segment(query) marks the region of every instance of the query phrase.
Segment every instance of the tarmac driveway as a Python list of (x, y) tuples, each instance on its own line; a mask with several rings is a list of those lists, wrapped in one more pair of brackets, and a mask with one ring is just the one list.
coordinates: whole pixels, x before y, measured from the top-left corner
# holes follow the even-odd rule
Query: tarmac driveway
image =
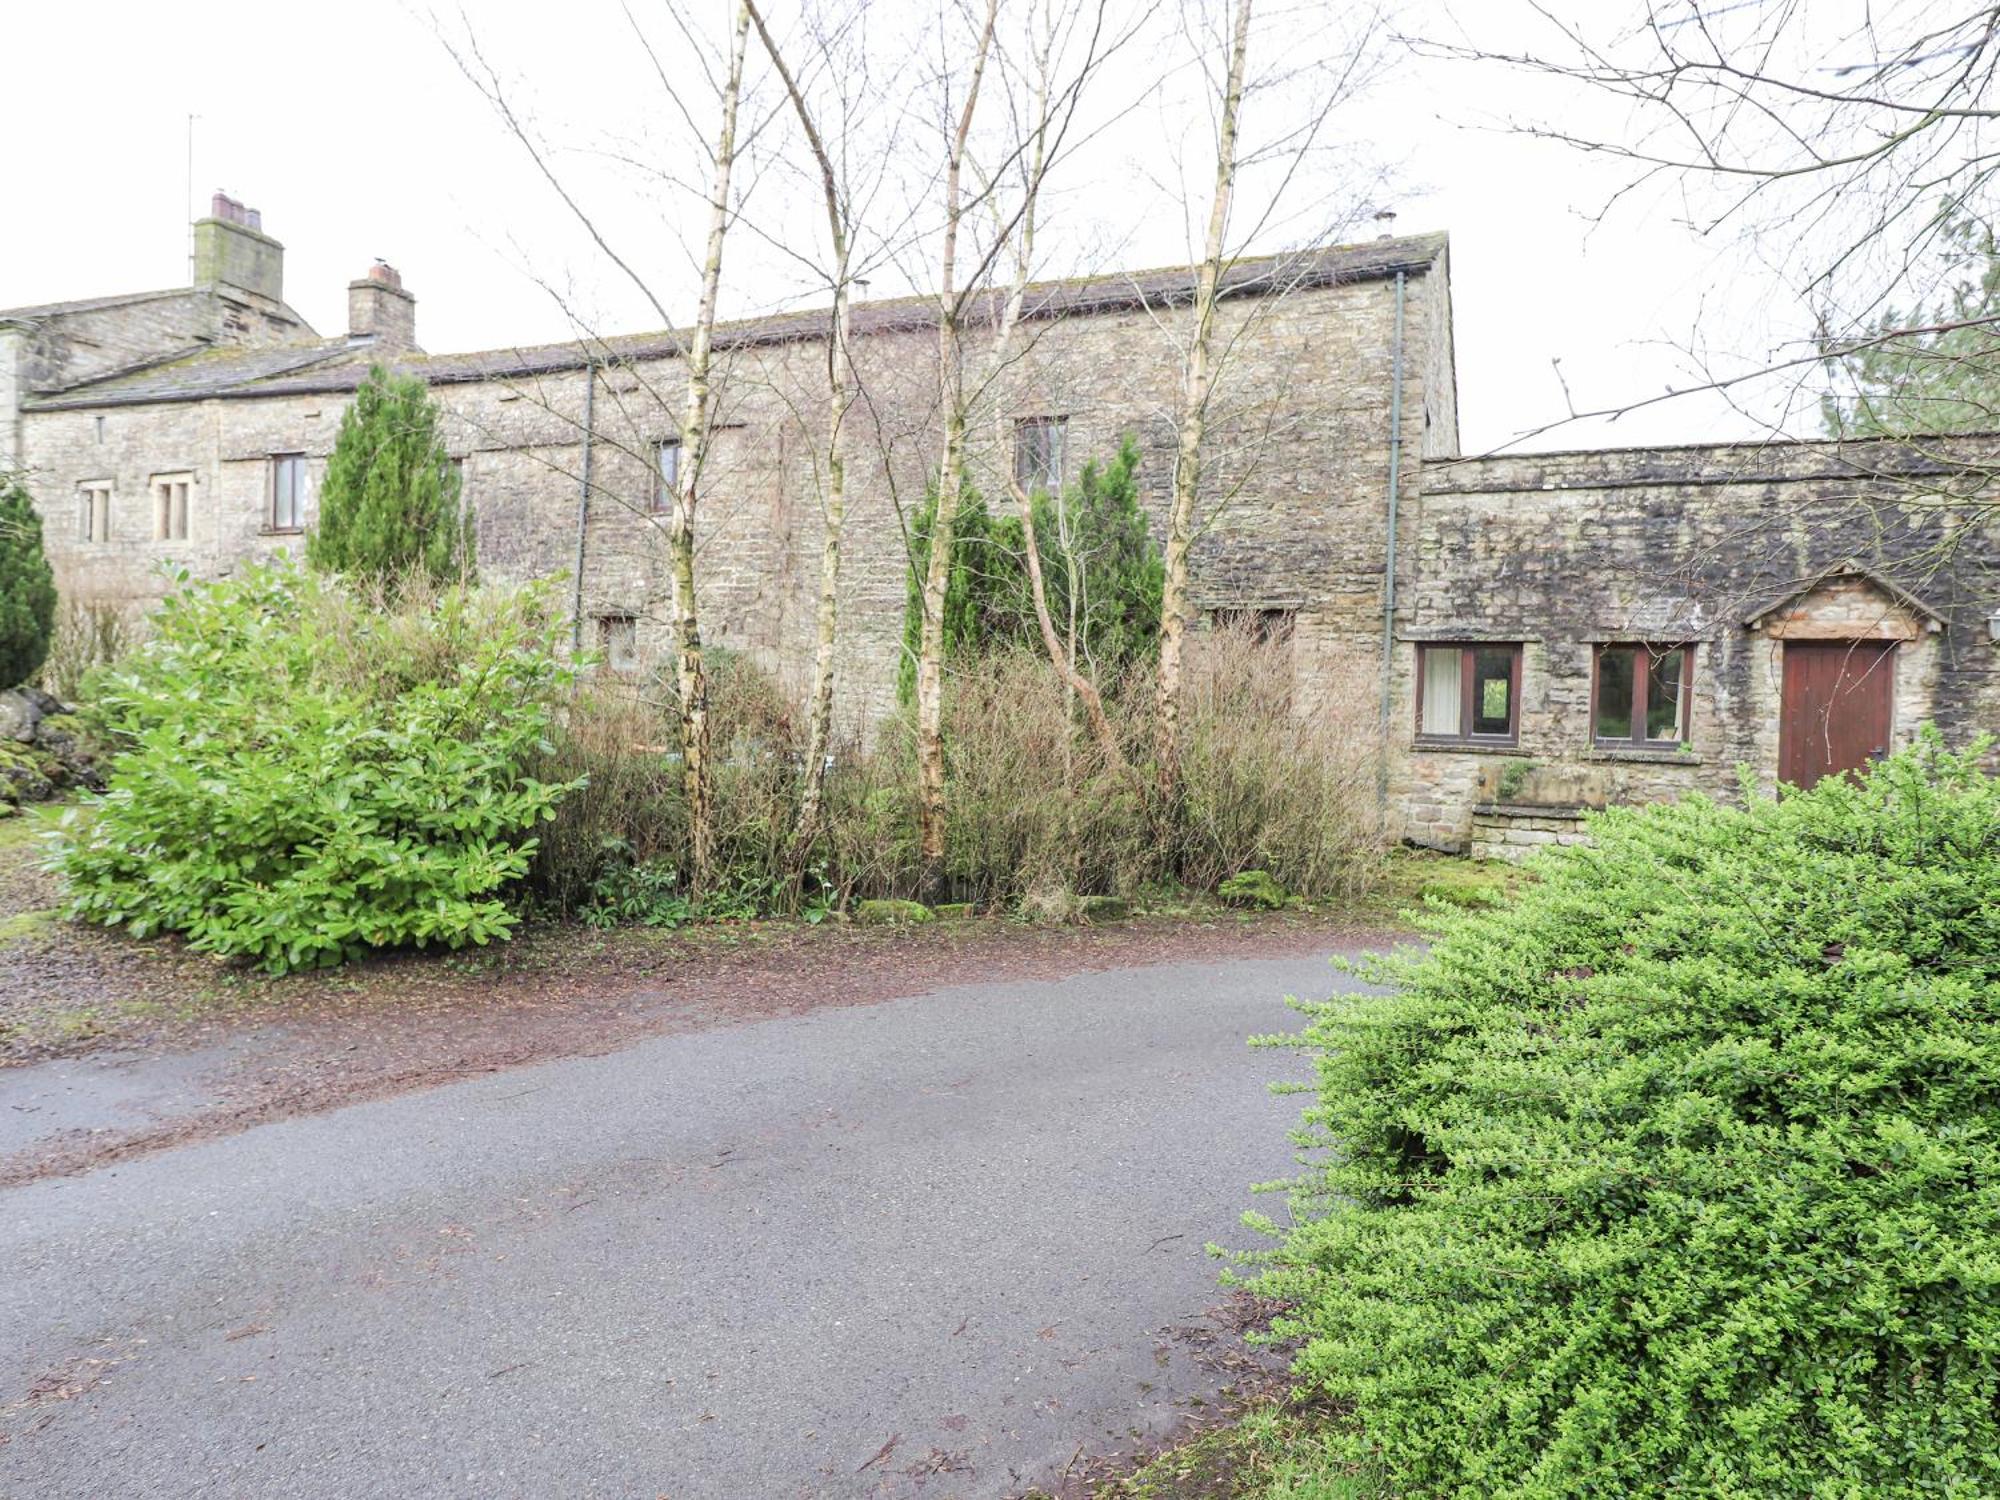
[(0, 1496), (616, 1496), (620, 1497), (1001, 1496), (1054, 1478), (1080, 1450), (1097, 1455), (1167, 1429), (1226, 1377), (1197, 1357), (1222, 1294), (1206, 1242), (1243, 1243), (1249, 1183), (1287, 1173), (1297, 1100), (1269, 1096), (1265, 1083), (1303, 1070), (1296, 1054), (1246, 1049), (1246, 1035), (1295, 1027), (1281, 999), (1348, 985), (1318, 957), (1114, 969), (1051, 982), (961, 985), (910, 998), (670, 1037), (278, 1123), (0, 1195)]

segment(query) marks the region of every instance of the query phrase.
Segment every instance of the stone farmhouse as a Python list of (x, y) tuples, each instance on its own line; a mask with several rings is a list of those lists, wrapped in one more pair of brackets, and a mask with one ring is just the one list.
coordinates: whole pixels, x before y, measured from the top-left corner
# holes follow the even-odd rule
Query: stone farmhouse
[[(1298, 712), (1342, 715), (1377, 753), (1390, 831), (1425, 844), (1505, 856), (1574, 836), (1583, 808), (1702, 790), (1730, 796), (1742, 764), (1762, 783), (1809, 782), (1884, 754), (1932, 722), (1954, 741), (2000, 726), (2000, 512), (1989, 489), (2000, 440), (1792, 442), (1472, 457), (1459, 453), (1447, 241), (1419, 234), (1236, 265), (1220, 325), (1230, 351), (1215, 405), (1193, 588), (1205, 618), (1240, 617), (1289, 645)], [(493, 582), (560, 577), (579, 643), (602, 650), (608, 671), (641, 671), (665, 649), (664, 487), (675, 472), (679, 342), (670, 331), (447, 356), (420, 350), (413, 294), (381, 263), (350, 284), (348, 330), (322, 337), (284, 302), (282, 246), (236, 201), (219, 194), (196, 230), (194, 286), (0, 311), (0, 465), (25, 473), (69, 607), (143, 609), (178, 567), (206, 577), (301, 545), (345, 404), (372, 362), (421, 375), (448, 412), (448, 446), (476, 520), (481, 576)], [(810, 669), (819, 547), (825, 314), (801, 311), (719, 329), (718, 411), (697, 536), (705, 639), (748, 656), (798, 694)], [(974, 422), (976, 484), (1003, 505), (1006, 470), (1052, 485), (1134, 438), (1148, 506), (1164, 512), (1190, 275), (1183, 268), (1049, 283), (1032, 288), (1017, 356), (988, 370), (979, 334), (965, 356), (984, 382)], [(893, 709), (907, 579), (906, 529), (935, 466), (937, 322), (930, 298), (859, 304), (838, 698), (859, 730)]]

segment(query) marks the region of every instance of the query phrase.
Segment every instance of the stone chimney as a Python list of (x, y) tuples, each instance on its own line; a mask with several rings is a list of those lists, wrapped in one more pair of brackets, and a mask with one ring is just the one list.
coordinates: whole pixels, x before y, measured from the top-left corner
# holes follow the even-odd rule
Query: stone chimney
[(349, 283), (349, 339), (369, 338), (376, 349), (391, 353), (416, 351), (414, 307), (416, 298), (403, 288), (399, 272), (379, 259), (361, 278)]
[(210, 288), (225, 286), (283, 303), (283, 245), (262, 232), (261, 215), (220, 190), (213, 195), (210, 216), (197, 220), (194, 226), (194, 280), (197, 287)]

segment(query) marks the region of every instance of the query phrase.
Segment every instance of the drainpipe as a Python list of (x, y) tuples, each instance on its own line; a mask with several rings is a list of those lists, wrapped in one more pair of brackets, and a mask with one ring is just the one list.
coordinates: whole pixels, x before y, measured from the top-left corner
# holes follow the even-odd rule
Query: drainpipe
[(586, 359), (586, 385), (582, 426), (579, 491), (576, 528), (572, 633), (572, 654), (580, 652), (582, 637), (582, 613), (587, 520), (592, 483), (592, 456), (594, 417), (595, 360)]
[(1397, 558), (1403, 389), (1406, 274), (1400, 270), (1396, 274), (1392, 353), (1392, 373), (1387, 488), (1387, 529), (1382, 637), (1382, 664), (1380, 690), (1380, 721), (1381, 751), (1378, 764), (1378, 804), (1386, 814), (1388, 799), (1392, 678), (1394, 654), (1394, 623), (1396, 606)]

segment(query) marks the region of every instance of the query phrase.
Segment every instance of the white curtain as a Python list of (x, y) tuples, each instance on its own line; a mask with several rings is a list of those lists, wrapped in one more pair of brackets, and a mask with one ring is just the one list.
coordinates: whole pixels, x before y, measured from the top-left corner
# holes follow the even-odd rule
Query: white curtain
[(1422, 732), (1431, 735), (1457, 735), (1461, 733), (1460, 717), (1462, 698), (1461, 651), (1459, 647), (1426, 647), (1424, 659), (1424, 685), (1422, 709)]

